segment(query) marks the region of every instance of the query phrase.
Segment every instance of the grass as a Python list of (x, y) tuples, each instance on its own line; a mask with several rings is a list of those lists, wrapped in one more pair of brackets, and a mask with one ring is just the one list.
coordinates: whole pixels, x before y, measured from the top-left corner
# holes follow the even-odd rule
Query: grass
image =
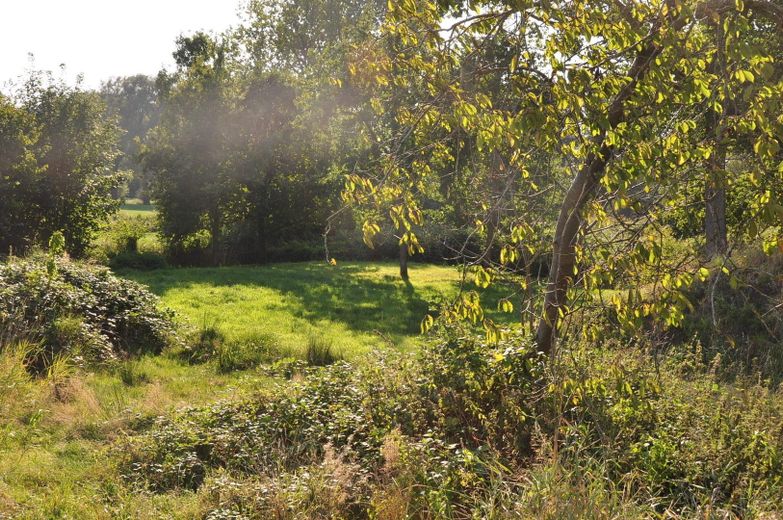
[(31, 379), (21, 367), (19, 356), (7, 351), (0, 353), (0, 492), (0, 518), (7, 514), (22, 518), (155, 518), (185, 514), (193, 499), (188, 493), (158, 496), (135, 492), (126, 487), (112, 466), (111, 443), (126, 432), (145, 427), (154, 417), (174, 408), (210, 403), (268, 387), (274, 380), (256, 372), (221, 373), (206, 365), (191, 366), (166, 356), (148, 357), (89, 373), (73, 369), (67, 374), (58, 378)]
[(137, 199), (130, 199), (120, 206), (119, 214), (126, 216), (139, 216), (153, 218), (156, 216), (156, 210), (153, 205), (140, 203), (142, 202)]
[[(217, 327), (229, 343), (241, 344), (261, 335), (274, 335), (280, 354), (305, 358), (308, 343), (313, 335), (334, 346), (331, 353), (351, 359), (383, 343), (405, 351), (415, 349), (420, 340), (420, 323), (431, 307), (443, 298), (453, 298), (459, 291), (460, 273), (455, 267), (415, 264), (410, 265), (410, 284), (400, 280), (394, 263), (357, 263), (330, 266), (320, 263), (279, 264), (253, 267), (175, 268), (142, 272), (122, 272), (123, 275), (149, 286), (151, 290), (162, 297), (163, 303), (176, 311), (193, 327), (208, 323)], [(485, 296), (489, 309), (494, 306), (504, 289), (496, 288)], [(507, 321), (514, 316), (491, 313), (496, 321)]]
[[(218, 354), (205, 363), (190, 363), (174, 349), (161, 355), (128, 360), (86, 371), (63, 359), (45, 378), (31, 378), (23, 366), (24, 353), (36, 345), (0, 345), (0, 518), (205, 518), (206, 511), (267, 489), (277, 489), (288, 501), (280, 504), (299, 512), (334, 499), (336, 512), (360, 467), (338, 456), (315, 459), (301, 471), (280, 474), (281, 488), (268, 487), (266, 477), (242, 477), (222, 468), (210, 468), (209, 478), (198, 492), (176, 489), (158, 493), (146, 491), (122, 477), (118, 459), (129, 436), (157, 435), (156, 417), (176, 417), (172, 410), (193, 407), (220, 411), (259, 391), (268, 396), (289, 377), (302, 383), (301, 371), (275, 377), (259, 363), (293, 355), (312, 365), (329, 365), (340, 359), (355, 359), (380, 346), (409, 351), (420, 345), (419, 320), (440, 298), (451, 298), (459, 291), (460, 272), (454, 267), (412, 264), (410, 284), (400, 281), (394, 263), (344, 263), (333, 267), (315, 262), (247, 267), (167, 269), (122, 273), (147, 285), (199, 332), (206, 349), (213, 348)], [(719, 478), (731, 484), (735, 470), (774, 476), (780, 462), (778, 441), (782, 414), (780, 389), (769, 389), (753, 379), (725, 382), (701, 358), (700, 345), (654, 365), (647, 354), (609, 342), (609, 346), (575, 345), (554, 374), (569, 383), (568, 389), (542, 402), (541, 425), (562, 421), (562, 448), (535, 428), (536, 461), (512, 479), (493, 469), (485, 483), (487, 511), (499, 511), (497, 518), (647, 518), (655, 515), (659, 496), (687, 496), (678, 488), (663, 492), (657, 486)], [(412, 497), (406, 480), (420, 470), (415, 466), (382, 466), (376, 506), (389, 518), (407, 518)], [(765, 477), (738, 500), (747, 501), (746, 517), (775, 518), (782, 494), (778, 480)], [(370, 385), (373, 393), (401, 385), (403, 403), (417, 394), (393, 379), (391, 365), (380, 365), (383, 385)], [(457, 405), (456, 425), (464, 424), (465, 408), (459, 392), (488, 391), (470, 384), (435, 402)], [(423, 374), (440, 374), (436, 367), (457, 371), (464, 360), (464, 349), (443, 350), (452, 364), (425, 366)], [(404, 444), (383, 443), (384, 457), (398, 461)], [(488, 309), (508, 291), (496, 288), (481, 295)], [(361, 407), (343, 409), (359, 415), (336, 414), (336, 418), (372, 417)], [(489, 317), (508, 324), (517, 315), (492, 312)], [(703, 509), (705, 517), (733, 517), (723, 510)], [(352, 365), (352, 372), (374, 367), (366, 362)], [(507, 354), (488, 357), (492, 368)], [(327, 518), (306, 511), (296, 518)], [(618, 479), (618, 468), (633, 468)], [(566, 415), (557, 403), (569, 403)], [(713, 487), (701, 487), (709, 499)], [(330, 384), (317, 387), (328, 395)], [(301, 418), (295, 406), (291, 420)], [(574, 395), (585, 396), (582, 402), (572, 401)], [(496, 398), (484, 403), (495, 409)], [(372, 398), (357, 400), (370, 406)], [(491, 389), (501, 380), (491, 378)]]
[[(199, 518), (202, 497), (186, 490), (162, 494), (140, 492), (123, 480), (114, 465), (116, 440), (149, 427), (154, 418), (177, 408), (208, 405), (267, 389), (283, 380), (268, 376), (258, 362), (293, 355), (314, 365), (326, 365), (343, 358), (352, 359), (384, 344), (398, 349), (414, 349), (421, 340), (418, 327), (423, 316), (438, 299), (456, 295), (461, 274), (453, 267), (412, 264), (410, 284), (399, 280), (396, 264), (346, 263), (336, 267), (315, 263), (245, 267), (169, 269), (122, 274), (146, 284), (196, 329), (219, 328), (203, 340), (216, 341), (218, 356), (208, 363), (192, 364), (174, 353), (147, 357), (87, 371), (64, 362), (48, 378), (32, 379), (21, 366), (21, 355), (12, 349), (0, 350), (0, 517), (40, 518)], [(257, 350), (270, 351), (259, 358)]]

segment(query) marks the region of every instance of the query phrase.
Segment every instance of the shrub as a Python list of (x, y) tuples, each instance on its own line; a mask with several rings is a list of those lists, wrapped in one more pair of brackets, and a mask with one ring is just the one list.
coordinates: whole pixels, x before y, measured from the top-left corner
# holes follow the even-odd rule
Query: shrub
[(167, 263), (161, 246), (156, 241), (157, 224), (154, 216), (137, 215), (133, 216), (119, 214), (115, 216), (104, 225), (97, 238), (93, 242), (90, 254), (92, 260), (108, 265), (114, 270), (129, 269), (152, 270), (166, 267)]
[(783, 496), (783, 402), (774, 398), (776, 392), (752, 382), (719, 385), (710, 371), (693, 372), (692, 368), (699, 360), (688, 360), (688, 378), (678, 377), (679, 366), (668, 360), (659, 370), (643, 354), (636, 352), (603, 351), (593, 348), (577, 349), (571, 361), (560, 365), (560, 373), (547, 401), (549, 410), (542, 410), (542, 418), (558, 421), (548, 427), (559, 437), (559, 461), (572, 472), (590, 465), (601, 468), (606, 482), (626, 482), (638, 501), (662, 514), (666, 510), (677, 511), (687, 517), (708, 510), (723, 511), (726, 517), (743, 516), (752, 501), (766, 494), (777, 497), (769, 503), (779, 503)]
[[(298, 511), (329, 511), (341, 517), (363, 517), (375, 493), (388, 510), (390, 497), (375, 488), (392, 477), (396, 449), (406, 460), (407, 476), (397, 472), (395, 480), (411, 480), (411, 499), (424, 509), (441, 510), (455, 504), (480, 502), (486, 487), (502, 473), (500, 460), (511, 461), (528, 453), (532, 415), (522, 411), (539, 388), (541, 361), (514, 341), (492, 347), (474, 338), (460, 350), (457, 335), (441, 339), (420, 358), (379, 353), (375, 362), (357, 366), (337, 361), (325, 367), (296, 368), (305, 378), (291, 381), (268, 395), (249, 400), (183, 411), (171, 417), (161, 417), (149, 431), (126, 440), (116, 452), (124, 475), (157, 492), (177, 488), (199, 489), (214, 469), (221, 468), (240, 479), (262, 479), (266, 495), (242, 499), (259, 517), (269, 513), (278, 501), (297, 504)], [(343, 470), (337, 468), (350, 468), (351, 481), (335, 487), (333, 476)]]
[(66, 355), (88, 362), (104, 361), (114, 358), (149, 352), (158, 353), (171, 341), (174, 331), (171, 312), (159, 309), (159, 300), (137, 283), (116, 277), (107, 269), (69, 261), (34, 256), (26, 259), (11, 259), (0, 266), (0, 335), (10, 338), (19, 338), (41, 343), (43, 348), (30, 359), (31, 367), (40, 371), (57, 355)]
[(164, 256), (155, 252), (121, 252), (109, 259), (108, 264), (112, 269), (117, 270), (125, 269), (148, 270), (162, 269), (168, 266)]
[(733, 266), (730, 273), (716, 272), (706, 282), (694, 284), (689, 296), (695, 305), (694, 311), (683, 323), (679, 340), (683, 342), (696, 337), (702, 346), (702, 361), (710, 365), (713, 360), (719, 360), (719, 368), (729, 377), (752, 373), (758, 373), (776, 383), (783, 381), (783, 350), (779, 349), (783, 334), (783, 287), (780, 282), (783, 272), (783, 254), (778, 252), (768, 256), (758, 249), (748, 248), (736, 252), (731, 259)]

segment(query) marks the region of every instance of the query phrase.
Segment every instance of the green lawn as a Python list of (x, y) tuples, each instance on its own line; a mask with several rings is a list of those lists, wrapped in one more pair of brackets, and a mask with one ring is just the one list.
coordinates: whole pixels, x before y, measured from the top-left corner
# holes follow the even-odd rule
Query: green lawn
[[(298, 263), (248, 267), (194, 268), (175, 268), (145, 272), (122, 272), (123, 275), (149, 286), (152, 291), (161, 296), (164, 303), (176, 311), (193, 326), (217, 326), (230, 342), (252, 342), (256, 337), (273, 335), (282, 355), (301, 355), (310, 337), (317, 336), (331, 342), (336, 350), (349, 358), (383, 344), (406, 350), (414, 347), (420, 339), (420, 323), (430, 308), (443, 298), (453, 298), (458, 292), (461, 274), (456, 267), (414, 264), (410, 268), (410, 284), (399, 280), (396, 265), (391, 263), (350, 263), (331, 266), (321, 263)], [(486, 296), (486, 307), (495, 307), (501, 288)], [(501, 316), (492, 315), (497, 320), (509, 319), (509, 315)]]

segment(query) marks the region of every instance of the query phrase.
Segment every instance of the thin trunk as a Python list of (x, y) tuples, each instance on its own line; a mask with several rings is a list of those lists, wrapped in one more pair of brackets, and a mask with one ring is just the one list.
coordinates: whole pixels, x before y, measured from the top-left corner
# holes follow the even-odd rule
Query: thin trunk
[(707, 183), (705, 193), (705, 222), (706, 252), (707, 258), (711, 259), (726, 253), (728, 246), (726, 220), (726, 191), (724, 181), (725, 160), (726, 156), (725, 148), (721, 145), (716, 145), (716, 149), (710, 159), (709, 170), (707, 174)]
[(401, 279), (407, 282), (409, 280), (408, 267), (408, 251), (407, 244), (404, 243), (399, 245), (399, 259), (400, 275)]
[(256, 223), (255, 228), (255, 238), (252, 250), (252, 261), (255, 263), (267, 263), (267, 213), (265, 204), (262, 202), (257, 202), (255, 210), (256, 211), (255, 216)]
[(216, 210), (210, 213), (210, 222), (211, 244), (211, 260), (213, 265), (220, 265), (220, 243), (222, 239), (221, 233), (220, 214), (219, 210)]
[[(725, 180), (726, 146), (721, 118), (713, 109), (707, 116), (707, 134), (714, 138), (714, 149), (708, 161), (706, 176), (705, 201), (705, 222), (706, 254), (708, 259), (725, 254), (728, 248), (726, 221), (726, 195)], [(725, 37), (721, 18), (715, 25), (717, 53), (713, 62), (716, 74), (720, 77), (726, 73), (725, 56)], [(724, 89), (721, 105), (724, 114), (728, 112), (729, 106), (728, 92)]]

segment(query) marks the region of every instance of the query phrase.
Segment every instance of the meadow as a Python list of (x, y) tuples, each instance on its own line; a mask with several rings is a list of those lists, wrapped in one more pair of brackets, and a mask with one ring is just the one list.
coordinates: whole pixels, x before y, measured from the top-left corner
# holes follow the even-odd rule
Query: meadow
[[(133, 66), (134, 76), (90, 77), (30, 68), (0, 91), (0, 519), (360, 520), (783, 519), (783, 4), (783, 0), (612, 2), (242, 0), (236, 22), (224, 31), (171, 26), (169, 49), (145, 49), (158, 22), (183, 23), (216, 2), (191, 2), (174, 17), (150, 9), (133, 61), (149, 50), (149, 67)], [(100, 24), (73, 6), (59, 26), (113, 27), (118, 14), (107, 8)], [(13, 25), (39, 40), (37, 12)], [(102, 44), (107, 38), (84, 27), (79, 34)], [(161, 51), (174, 60), (156, 72)]]
[[(435, 311), (438, 303), (455, 298), (463, 282), (461, 272), (455, 267), (411, 263), (409, 283), (400, 280), (395, 263), (342, 262), (336, 266), (313, 262), (214, 268), (173, 268), (148, 271), (122, 271), (123, 275), (148, 286), (168, 306), (176, 311), (188, 326), (198, 328), (215, 328), (231, 344), (271, 343), (276, 355), (302, 357), (307, 344), (314, 336), (333, 345), (337, 354), (350, 360), (383, 344), (405, 352), (414, 349), (421, 340), (420, 322), (431, 309)], [(485, 296), (491, 308), (502, 293), (503, 289), (501, 285)], [(498, 321), (511, 321), (506, 314), (488, 311)]]
[(120, 207), (119, 214), (123, 216), (135, 217), (137, 216), (147, 218), (154, 218), (157, 213), (153, 204), (145, 204), (139, 199), (126, 199), (124, 203)]
[(348, 263), (332, 266), (316, 263), (221, 268), (170, 268), (151, 271), (124, 271), (122, 275), (147, 285), (161, 297), (162, 305), (175, 309), (185, 339), (205, 328), (218, 327), (227, 349), (265, 349), (249, 355), (256, 363), (224, 370), (219, 360), (193, 364), (176, 349), (84, 370), (75, 361), (63, 359), (50, 367), (45, 377), (31, 377), (22, 367), (24, 352), (5, 350), (0, 357), (0, 416), (4, 417), (0, 431), (0, 519), (14, 513), (14, 518), (128, 518), (195, 517), (196, 495), (186, 491), (160, 495), (129, 490), (115, 466), (116, 443), (129, 433), (148, 428), (155, 418), (183, 408), (197, 407), (258, 394), (285, 382), (267, 370), (267, 363), (287, 356), (305, 358), (307, 345), (315, 338), (333, 345), (335, 356), (357, 361), (374, 349), (413, 350), (422, 340), (419, 323), (430, 306), (457, 293), (462, 275), (456, 267), (412, 264), (409, 284), (398, 279), (393, 263)]

